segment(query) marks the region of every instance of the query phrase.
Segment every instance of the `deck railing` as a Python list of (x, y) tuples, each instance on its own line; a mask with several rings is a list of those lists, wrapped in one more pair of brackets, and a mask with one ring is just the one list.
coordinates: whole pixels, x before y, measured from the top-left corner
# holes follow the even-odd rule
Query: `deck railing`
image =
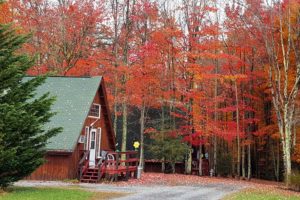
[(88, 168), (89, 160), (89, 155), (90, 151), (89, 150), (85, 150), (83, 153), (83, 155), (80, 161), (79, 162), (79, 172), (78, 176), (79, 180), (80, 180), (82, 176)]
[[(87, 179), (90, 174), (94, 174), (92, 175), (95, 176), (95, 169), (97, 174), (97, 182), (103, 177), (112, 181), (117, 181), (120, 176), (126, 179), (126, 180), (133, 175), (135, 178), (137, 175), (137, 168), (139, 159), (138, 158), (138, 151), (116, 152), (104, 152), (106, 153), (105, 157), (104, 155), (99, 159), (97, 159), (97, 165), (89, 170), (89, 157), (90, 151), (86, 150), (87, 151), (83, 151), (81, 159), (79, 162), (78, 175), (79, 180), (83, 179)], [(92, 179), (90, 180), (96, 180)]]
[(108, 153), (104, 162), (104, 167), (102, 170), (103, 174), (105, 174), (105, 178), (117, 181), (118, 177), (122, 176), (126, 178), (127, 179), (132, 176), (132, 172), (133, 173), (135, 178), (137, 174), (138, 158), (138, 152), (136, 151), (128, 151), (126, 152), (108, 152)]

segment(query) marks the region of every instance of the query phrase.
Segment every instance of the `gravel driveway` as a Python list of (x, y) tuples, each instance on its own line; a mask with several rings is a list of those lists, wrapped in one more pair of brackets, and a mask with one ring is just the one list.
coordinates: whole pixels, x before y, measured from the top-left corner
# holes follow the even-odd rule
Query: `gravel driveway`
[(49, 181), (44, 182), (36, 181), (20, 181), (14, 184), (17, 186), (48, 187), (78, 186), (88, 190), (99, 191), (107, 191), (120, 192), (131, 193), (125, 197), (117, 198), (119, 200), (157, 200), (161, 199), (180, 200), (215, 200), (223, 198), (226, 195), (230, 193), (235, 192), (245, 187), (241, 185), (221, 184), (211, 184), (188, 186), (171, 186), (161, 185), (137, 186), (133, 185), (127, 186), (119, 186), (111, 184), (88, 184), (84, 183), (76, 184), (72, 184), (63, 182)]
[(216, 184), (212, 185), (208, 185), (188, 186), (131, 186), (127, 187), (121, 186), (100, 185), (95, 187), (96, 190), (109, 191), (129, 192), (133, 194), (117, 199), (122, 200), (156, 200), (160, 199), (181, 200), (215, 200), (220, 199), (229, 193), (237, 191), (243, 187), (235, 186), (228, 186), (220, 184)]

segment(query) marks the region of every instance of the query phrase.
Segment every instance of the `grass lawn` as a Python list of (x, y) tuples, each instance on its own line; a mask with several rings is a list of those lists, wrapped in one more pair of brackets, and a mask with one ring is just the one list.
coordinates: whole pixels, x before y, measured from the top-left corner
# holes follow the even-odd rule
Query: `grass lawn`
[(278, 189), (273, 190), (261, 189), (246, 189), (245, 190), (241, 190), (241, 191), (230, 195), (224, 198), (224, 200), (299, 200), (300, 198), (300, 194), (297, 195), (297, 194), (286, 192), (282, 190), (276, 190)]
[(0, 192), (0, 200), (99, 200), (110, 199), (126, 195), (126, 194), (119, 193), (103, 192), (98, 192), (86, 191), (81, 189), (63, 188), (44, 188), (22, 187), (12, 187), (14, 188), (10, 188), (8, 192)]

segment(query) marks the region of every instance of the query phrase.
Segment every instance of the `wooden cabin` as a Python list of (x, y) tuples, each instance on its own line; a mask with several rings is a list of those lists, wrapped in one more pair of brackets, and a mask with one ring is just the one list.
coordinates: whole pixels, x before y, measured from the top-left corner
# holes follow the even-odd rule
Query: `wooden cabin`
[[(107, 98), (105, 88), (103, 77), (86, 77), (82, 78), (76, 77), (48, 77), (43, 85), (37, 87), (37, 95), (41, 95), (47, 92), (52, 96), (56, 96), (56, 100), (51, 109), (57, 114), (52, 117), (46, 128), (57, 127), (62, 127), (63, 131), (52, 138), (46, 147), (47, 153), (45, 157), (46, 162), (30, 175), (27, 179), (40, 180), (53, 180), (76, 179), (79, 175), (80, 167), (86, 166), (87, 168), (96, 170), (100, 159), (103, 159), (103, 152), (115, 152), (115, 135), (112, 126)], [(96, 176), (97, 180), (101, 177)]]

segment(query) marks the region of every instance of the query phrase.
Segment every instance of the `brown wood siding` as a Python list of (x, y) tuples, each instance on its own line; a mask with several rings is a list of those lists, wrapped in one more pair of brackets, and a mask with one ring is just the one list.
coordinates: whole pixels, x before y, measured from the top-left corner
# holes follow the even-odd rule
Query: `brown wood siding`
[[(34, 180), (56, 180), (73, 179), (77, 178), (77, 173), (79, 160), (81, 159), (80, 154), (84, 148), (84, 144), (77, 144), (74, 151), (68, 155), (63, 155), (58, 153), (56, 154), (47, 154), (45, 158), (47, 160), (46, 163), (41, 166), (26, 179)], [(105, 89), (101, 86), (95, 95), (93, 103), (100, 104), (101, 106), (101, 115), (99, 120), (94, 124), (94, 128), (101, 128), (101, 150), (114, 150), (114, 140), (111, 139), (112, 130), (111, 129), (108, 117), (109, 117), (109, 113), (108, 106), (105, 102), (105, 94), (102, 89)], [(85, 135), (85, 127), (90, 125), (97, 120), (96, 119), (87, 117), (81, 131), (81, 135)]]
[[(88, 126), (88, 127), (94, 122), (95, 122), (93, 126), (95, 128), (101, 128), (101, 150), (114, 150), (114, 148), (111, 143), (109, 139), (110, 130), (108, 120), (108, 106), (105, 104), (104, 95), (102, 92), (102, 87), (100, 87), (94, 98), (94, 99), (93, 103), (102, 105), (101, 106), (101, 109), (100, 118), (98, 121), (96, 118), (92, 118), (88, 117), (86, 118), (84, 126), (82, 129), (81, 134), (84, 135), (85, 135), (85, 127)], [(83, 150), (83, 144), (81, 148), (80, 150)]]
[(77, 170), (79, 159), (79, 149), (77, 146), (74, 152), (69, 154), (70, 155), (64, 154), (47, 154), (45, 158), (46, 159), (46, 163), (41, 166), (26, 179), (35, 180), (57, 180), (72, 179), (76, 179), (77, 177)]

